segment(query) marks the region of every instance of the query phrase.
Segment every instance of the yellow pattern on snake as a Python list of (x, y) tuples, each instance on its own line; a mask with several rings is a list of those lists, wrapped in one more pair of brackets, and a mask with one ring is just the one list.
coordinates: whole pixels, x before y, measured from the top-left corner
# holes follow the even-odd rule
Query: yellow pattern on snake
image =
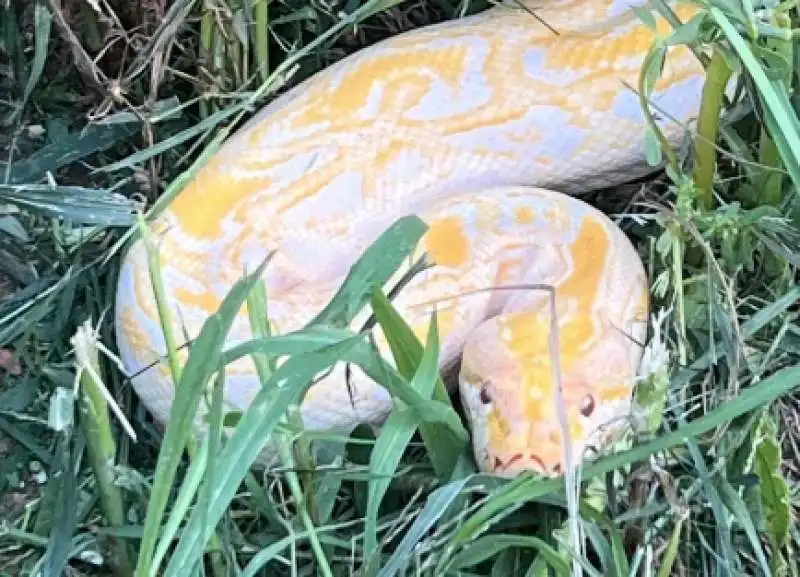
[[(640, 66), (654, 35), (630, 9), (635, 0), (541, 0), (531, 7), (558, 35), (518, 6), (496, 6), (480, 14), (407, 32), (362, 50), (311, 77), (269, 104), (219, 150), (153, 225), (177, 335), (194, 336), (244, 270), (253, 270), (271, 250), (276, 252), (265, 273), (271, 317), (283, 333), (301, 328), (328, 302), (361, 252), (401, 215), (417, 214), (430, 226), (420, 245), (435, 265), (402, 290), (394, 305), (424, 340), (434, 302), (439, 312), (442, 369), (462, 360), (458, 387), (480, 469), (509, 477), (527, 469), (551, 475), (563, 470), (561, 433), (548, 347), (549, 295), (538, 290), (475, 291), (505, 284), (538, 283), (555, 287), (560, 338), (560, 372), (573, 456), (581, 456), (600, 426), (628, 416), (646, 332), (648, 284), (642, 263), (626, 235), (605, 215), (576, 198), (576, 194), (650, 173), (645, 160), (644, 121), (635, 92)], [(116, 302), (116, 328), (121, 357), (129, 371), (138, 372), (165, 352), (142, 245), (137, 242), (124, 258)], [(393, 407), (388, 392), (355, 370), (350, 392), (344, 382), (344, 367), (337, 365), (330, 375), (311, 388), (300, 410), (307, 429), (348, 432), (358, 423), (380, 425)], [(670, 51), (652, 100), (663, 114), (662, 131), (676, 144), (696, 113), (704, 76), (698, 59), (680, 46)], [(175, 391), (164, 363), (134, 378), (135, 391), (159, 421), (167, 420)], [(242, 359), (227, 369), (225, 399), (232, 407), (246, 408), (260, 386), (251, 361)], [(229, 339), (235, 343), (250, 336), (247, 315), (238, 316)], [(695, 12), (693, 6), (675, 5), (676, 14), (685, 20)], [(390, 363), (392, 357), (377, 327), (376, 339)], [(658, 20), (658, 31), (669, 32), (668, 23)]]

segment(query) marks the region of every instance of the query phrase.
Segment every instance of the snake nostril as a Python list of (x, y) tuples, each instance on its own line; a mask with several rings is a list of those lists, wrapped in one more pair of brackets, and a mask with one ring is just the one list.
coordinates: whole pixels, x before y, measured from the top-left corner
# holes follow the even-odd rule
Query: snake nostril
[(489, 394), (488, 389), (489, 381), (482, 383), (480, 391), (480, 400), (483, 404), (487, 404), (491, 403), (491, 397)]
[(590, 394), (587, 394), (582, 400), (580, 406), (580, 410), (581, 414), (585, 417), (591, 416), (595, 409), (596, 405), (594, 397)]

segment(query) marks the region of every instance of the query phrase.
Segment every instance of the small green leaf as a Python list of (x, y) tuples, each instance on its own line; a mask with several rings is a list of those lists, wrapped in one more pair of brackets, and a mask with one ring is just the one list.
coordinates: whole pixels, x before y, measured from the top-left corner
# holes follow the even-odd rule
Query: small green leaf
[(665, 43), (670, 46), (683, 45), (692, 46), (701, 41), (701, 29), (707, 17), (706, 11), (695, 15), (688, 21), (675, 28), (671, 34), (666, 38)]
[(673, 568), (678, 552), (684, 519), (680, 516), (673, 528), (673, 531), (667, 548), (661, 560), (658, 572), (657, 577), (670, 577), (673, 573)]
[(662, 152), (659, 138), (650, 124), (645, 127), (645, 151), (647, 163), (651, 166), (659, 166), (663, 160)]
[(663, 70), (668, 47), (662, 42), (655, 42), (649, 51), (644, 64), (644, 80), (645, 96), (649, 97)]
[(783, 460), (778, 435), (777, 427), (768, 413), (764, 412), (757, 423), (753, 448), (753, 468), (760, 481), (760, 489), (761, 503), (772, 544), (779, 549), (785, 547), (788, 541), (791, 518), (791, 513), (788, 484), (781, 473), (781, 468)]

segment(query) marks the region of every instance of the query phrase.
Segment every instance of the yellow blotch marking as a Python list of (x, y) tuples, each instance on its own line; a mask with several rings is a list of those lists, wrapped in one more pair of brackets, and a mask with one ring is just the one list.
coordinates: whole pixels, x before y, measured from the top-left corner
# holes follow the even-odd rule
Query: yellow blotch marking
[(131, 276), (133, 281), (134, 300), (139, 309), (139, 313), (151, 319), (158, 319), (158, 313), (146, 261), (145, 262), (144, 247), (141, 240), (132, 249), (128, 256), (132, 270)]
[[(557, 421), (556, 412), (556, 407), (554, 404), (550, 410), (556, 428), (550, 431), (547, 438), (548, 438), (549, 442), (558, 447), (559, 452), (562, 443), (561, 424)], [(578, 419), (573, 415), (568, 416), (568, 433), (570, 441), (574, 442), (585, 434), (584, 428)], [(573, 455), (573, 459), (579, 456)]]
[(441, 218), (430, 223), (429, 228), (424, 237), (424, 245), (431, 259), (438, 265), (454, 267), (465, 263), (469, 256), (470, 243), (460, 219), (454, 216)]
[[(526, 420), (533, 422), (549, 419), (552, 415), (552, 384), (548, 342), (549, 324), (545, 316), (534, 313), (513, 314), (504, 320), (505, 330), (501, 333), (509, 351), (522, 368), (522, 390), (529, 393), (522, 396), (521, 402)], [(543, 393), (535, 396), (530, 394), (531, 389), (537, 389)]]
[(203, 239), (212, 239), (221, 233), (220, 222), (235, 206), (250, 195), (269, 186), (270, 181), (266, 179), (234, 179), (216, 162), (212, 160), (196, 176), (172, 201), (170, 208), (181, 228), (186, 234)]
[(592, 310), (597, 298), (597, 289), (600, 285), (606, 266), (610, 241), (607, 229), (595, 218), (588, 217), (583, 220), (580, 234), (570, 249), (573, 260), (573, 271), (569, 278), (557, 289), (558, 298), (562, 300), (572, 298), (577, 300), (577, 309), (575, 318), (564, 327), (559, 334), (560, 349), (568, 354), (575, 353), (589, 343), (595, 337), (595, 328), (592, 322)]
[(345, 74), (336, 87), (326, 86), (324, 91), (325, 105), (318, 107), (309, 107), (303, 117), (297, 120), (302, 124), (324, 121), (344, 115), (350, 115), (358, 109), (367, 105), (374, 90), (380, 85), (377, 81), (385, 81), (382, 90), (380, 104), (370, 113), (377, 116), (387, 115), (388, 110), (396, 106), (408, 107), (417, 103), (428, 90), (434, 80), (425, 75), (426, 63), (434, 62), (438, 79), (454, 86), (460, 85), (460, 75), (466, 66), (468, 51), (467, 46), (453, 46), (445, 49), (435, 50), (421, 46), (410, 45), (396, 52), (385, 50), (362, 60)]
[(632, 388), (630, 385), (620, 384), (619, 385), (603, 386), (598, 387), (595, 391), (595, 395), (600, 402), (614, 401), (628, 398), (630, 396)]
[(494, 440), (489, 444), (496, 446), (498, 445), (497, 440), (505, 438), (510, 434), (511, 429), (507, 420), (501, 416), (497, 410), (491, 410), (487, 417), (488, 433), (489, 439)]
[[(626, 25), (612, 20), (608, 27), (602, 26), (593, 32), (581, 33), (575, 36), (566, 34), (554, 42), (551, 38), (538, 39), (530, 44), (539, 46), (546, 54), (545, 67), (552, 71), (565, 70), (585, 70), (590, 71), (574, 82), (569, 90), (563, 90), (564, 94), (581, 94), (582, 88), (593, 83), (591, 108), (595, 110), (609, 110), (618, 94), (618, 82), (626, 79), (634, 83), (639, 74), (638, 65), (629, 64), (629, 60), (640, 58), (652, 43), (653, 32), (642, 24), (612, 35), (614, 30)], [(545, 87), (542, 93), (547, 94), (550, 103), (574, 113), (571, 124), (584, 127), (589, 119), (580, 109), (586, 100), (571, 101), (567, 96), (557, 97), (550, 87)], [(666, 34), (672, 28), (660, 17), (656, 22), (660, 34)], [(672, 77), (658, 79), (657, 89), (676, 81), (675, 73), (671, 73)], [(697, 10), (683, 7), (681, 13), (688, 16)], [(597, 67), (597, 60), (609, 63), (607, 67)], [(687, 70), (679, 69), (687, 75), (694, 73), (696, 69)], [(668, 58), (668, 62), (680, 54), (674, 52)], [(517, 73), (522, 79), (527, 75), (521, 70)], [(685, 51), (685, 47), (678, 47), (678, 52)]]
[(150, 353), (155, 357), (159, 356), (151, 348), (151, 337), (139, 324), (139, 316), (133, 307), (126, 307), (119, 314), (121, 332), (131, 349), (138, 352), (137, 356), (137, 360), (145, 364), (152, 361), (150, 357), (145, 357), (145, 351)]
[[(556, 416), (556, 408), (554, 404), (550, 411), (553, 429), (547, 434), (546, 441), (550, 445), (548, 446), (541, 442), (542, 448), (540, 451), (540, 457), (547, 457), (546, 461), (560, 461), (562, 456), (562, 427)], [(583, 437), (584, 433), (583, 427), (578, 423), (570, 420), (568, 427), (568, 438), (571, 443)], [(578, 455), (573, 454), (573, 459), (579, 458)]]
[[(574, 264), (573, 272), (565, 282), (557, 288), (557, 298), (563, 301), (570, 299), (576, 300), (577, 309), (575, 317), (562, 327), (559, 334), (560, 362), (562, 372), (567, 373), (577, 360), (581, 349), (595, 337), (595, 329), (592, 323), (592, 308), (596, 298), (596, 288), (600, 283), (605, 268), (609, 240), (607, 231), (599, 221), (593, 218), (586, 218), (583, 222), (578, 238), (570, 249)], [(548, 345), (550, 326), (548, 307), (537, 312), (519, 313), (505, 319), (504, 339), (509, 350), (522, 368), (522, 389), (529, 392), (534, 386), (548, 394), (541, 396), (522, 395), (524, 417), (532, 422), (552, 420), (555, 414), (554, 386), (552, 378), (551, 353)]]
[(584, 429), (580, 422), (574, 414), (568, 416), (568, 433), (571, 440), (573, 441), (581, 437), (584, 433)]
[(555, 228), (562, 229), (568, 226), (569, 222), (568, 214), (563, 209), (557, 205), (553, 205), (544, 210), (544, 218), (548, 221), (548, 225)]
[[(414, 146), (413, 142), (404, 138), (392, 138), (384, 148), (378, 151), (372, 163), (373, 169), (384, 169), (402, 152)], [(369, 174), (370, 169), (368, 166), (365, 173)]]
[[(442, 124), (440, 130), (442, 135), (452, 135), (486, 128), (490, 128), (520, 120), (528, 110), (523, 106), (513, 106), (513, 103), (509, 103), (510, 108), (498, 110), (495, 102), (489, 102), (473, 109), (466, 115), (440, 120)], [(517, 142), (525, 142), (541, 138), (541, 132), (532, 130), (532, 134), (518, 134), (510, 133), (509, 137), (516, 137)], [(492, 154), (500, 156), (510, 156), (493, 150)]]
[(219, 307), (221, 300), (217, 295), (209, 291), (196, 292), (182, 287), (176, 287), (174, 290), (176, 299), (184, 306), (198, 308), (209, 314), (213, 314)]
[[(344, 153), (340, 150), (323, 166), (318, 168), (312, 172), (304, 174), (282, 189), (278, 194), (273, 196), (270, 200), (276, 200), (280, 203), (275, 209), (276, 217), (288, 210), (295, 207), (304, 201), (315, 196), (325, 189), (335, 177), (347, 170), (348, 166)], [(243, 203), (234, 214), (234, 218), (239, 222), (246, 222), (252, 213), (252, 205)], [(246, 194), (251, 194), (268, 187), (271, 183), (263, 182), (258, 186), (253, 186), (249, 190), (240, 190), (240, 194), (243, 198)], [(263, 223), (258, 224), (263, 228)], [(242, 184), (238, 185), (242, 188)]]
[(517, 223), (522, 225), (529, 224), (532, 222), (535, 216), (535, 213), (531, 207), (525, 206), (518, 206), (515, 211), (515, 218)]
[(637, 309), (638, 309), (646, 313), (649, 307), (649, 296), (647, 292), (643, 291), (639, 296), (637, 303)]
[(554, 398), (550, 396), (544, 396), (532, 397), (529, 395), (525, 402), (526, 408), (525, 413), (527, 421), (534, 422), (545, 422), (555, 415), (554, 411), (555, 407), (554, 402)]

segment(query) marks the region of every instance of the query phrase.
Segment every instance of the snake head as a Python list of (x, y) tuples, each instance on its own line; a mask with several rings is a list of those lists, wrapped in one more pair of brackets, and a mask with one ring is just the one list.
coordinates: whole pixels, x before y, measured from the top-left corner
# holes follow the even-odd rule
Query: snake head
[(556, 388), (548, 341), (548, 325), (539, 312), (520, 312), (492, 318), (480, 325), (465, 345), (459, 378), (460, 395), (473, 436), (473, 452), (480, 470), (509, 478), (527, 470), (548, 476), (560, 474), (565, 468), (562, 434), (566, 429), (571, 449), (571, 462), (577, 466), (586, 456), (586, 449), (604, 445), (627, 422), (625, 418), (630, 412), (634, 373), (630, 360), (631, 346), (629, 342), (610, 338), (600, 341), (596, 347), (583, 349), (579, 344), (569, 339), (569, 326), (560, 327), (566, 338), (561, 337), (561, 401)]

